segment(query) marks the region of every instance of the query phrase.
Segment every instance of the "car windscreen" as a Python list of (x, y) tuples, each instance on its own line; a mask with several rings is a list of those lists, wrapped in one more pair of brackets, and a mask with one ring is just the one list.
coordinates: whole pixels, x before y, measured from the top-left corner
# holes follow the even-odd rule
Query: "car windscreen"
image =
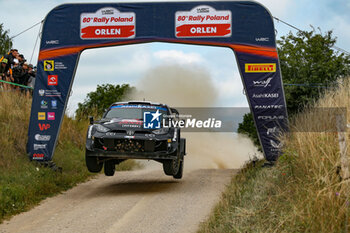
[(158, 106), (146, 105), (116, 105), (111, 107), (105, 115), (104, 118), (110, 119), (114, 118), (127, 119), (143, 119), (144, 113), (145, 112), (156, 112), (157, 110), (163, 115), (167, 115), (167, 108)]

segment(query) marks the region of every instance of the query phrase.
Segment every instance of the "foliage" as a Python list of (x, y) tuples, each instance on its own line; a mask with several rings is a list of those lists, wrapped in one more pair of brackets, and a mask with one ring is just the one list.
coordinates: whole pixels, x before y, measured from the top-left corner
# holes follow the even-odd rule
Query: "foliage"
[(4, 30), (3, 25), (4, 24), (0, 24), (0, 57), (8, 53), (12, 46), (12, 40), (9, 36), (9, 30)]
[(90, 115), (97, 116), (101, 116), (109, 106), (115, 102), (121, 101), (127, 98), (127, 96), (134, 88), (128, 84), (118, 85), (106, 84), (101, 85), (97, 85), (96, 91), (93, 91), (87, 94), (87, 96), (83, 103), (78, 103), (78, 108), (76, 111), (76, 115), (77, 119), (86, 119)]
[(250, 113), (246, 113), (243, 118), (243, 122), (241, 123), (239, 123), (238, 132), (238, 133), (245, 134), (250, 138), (252, 139), (254, 144), (259, 147), (260, 147), (260, 144), (253, 118), (252, 114)]
[(350, 75), (350, 57), (333, 49), (337, 39), (332, 35), (332, 31), (329, 31), (324, 34), (315, 32), (315, 30), (310, 31), (300, 31), (295, 35), (290, 33), (277, 41), (282, 75), (284, 83), (301, 84), (306, 84), (311, 86), (286, 86), (285, 89), (286, 99), (289, 113), (294, 114), (302, 110), (304, 106), (313, 101), (316, 101), (321, 95), (325, 88), (316, 88), (312, 86), (319, 86), (328, 87), (335, 86), (337, 79)]

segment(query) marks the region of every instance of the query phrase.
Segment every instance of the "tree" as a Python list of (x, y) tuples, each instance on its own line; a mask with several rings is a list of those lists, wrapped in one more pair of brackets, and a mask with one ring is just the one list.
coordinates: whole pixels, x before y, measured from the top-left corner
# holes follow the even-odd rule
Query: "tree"
[(282, 36), (277, 42), (283, 81), (285, 83), (298, 84), (302, 84), (307, 86), (286, 86), (285, 90), (287, 105), (289, 113), (294, 114), (302, 110), (304, 106), (313, 101), (317, 100), (321, 95), (325, 87), (335, 86), (337, 79), (350, 75), (350, 60), (349, 56), (334, 50), (333, 47), (336, 42), (336, 38), (332, 36), (332, 31), (328, 31), (324, 35), (313, 30), (308, 32), (304, 31), (297, 32), (297, 35), (290, 33), (286, 36)]
[[(333, 48), (337, 40), (332, 35), (332, 31), (328, 31), (324, 35), (313, 30), (309, 32), (304, 31), (299, 32), (295, 35), (290, 32), (287, 36), (283, 36), (277, 42), (283, 82), (293, 84), (305, 84), (306, 86), (284, 86), (288, 111), (290, 116), (302, 110), (306, 105), (315, 101), (320, 97), (325, 88), (317, 88), (317, 86), (328, 87), (336, 86), (337, 79), (346, 77), (350, 75), (350, 57), (342, 53), (337, 52)], [(254, 124), (252, 113), (244, 115), (243, 121), (238, 128), (238, 132), (246, 134), (253, 140), (255, 144), (259, 145), (258, 138)]]
[(243, 122), (238, 124), (240, 125), (239, 126), (237, 132), (243, 134), (247, 135), (248, 137), (252, 139), (253, 143), (260, 148), (260, 144), (256, 129), (254, 123), (253, 117), (251, 113), (246, 113), (243, 117)]
[(8, 53), (12, 46), (12, 40), (9, 36), (9, 30), (4, 30), (3, 28), (3, 24), (0, 24), (0, 57)]
[(105, 111), (112, 103), (124, 100), (127, 96), (134, 88), (129, 86), (129, 84), (118, 85), (106, 84), (101, 85), (97, 85), (96, 91), (88, 93), (86, 98), (83, 103), (78, 103), (78, 108), (76, 111), (76, 115), (77, 119), (86, 119), (88, 115), (101, 116)]

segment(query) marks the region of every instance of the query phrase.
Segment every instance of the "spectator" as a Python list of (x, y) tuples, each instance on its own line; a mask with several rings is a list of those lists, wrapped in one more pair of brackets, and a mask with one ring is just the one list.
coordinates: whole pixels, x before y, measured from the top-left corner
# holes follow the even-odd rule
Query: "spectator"
[(11, 49), (9, 53), (1, 58), (0, 67), (0, 75), (2, 80), (9, 81), (13, 81), (12, 72), (12, 66), (16, 65), (15, 64), (15, 59), (18, 59), (19, 54), (17, 49)]
[(22, 85), (26, 85), (30, 87), (34, 88), (35, 84), (36, 75), (36, 71), (35, 66), (34, 68), (32, 64), (29, 64), (28, 67), (28, 76), (29, 76), (26, 83)]

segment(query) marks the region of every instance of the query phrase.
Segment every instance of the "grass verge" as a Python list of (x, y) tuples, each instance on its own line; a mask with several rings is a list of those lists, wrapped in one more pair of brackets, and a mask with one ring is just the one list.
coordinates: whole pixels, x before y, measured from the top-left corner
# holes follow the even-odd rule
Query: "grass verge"
[[(16, 92), (0, 92), (0, 133), (0, 223), (11, 216), (27, 210), (36, 205), (42, 200), (68, 189), (81, 182), (85, 181), (93, 175), (87, 171), (85, 163), (85, 156), (84, 151), (86, 130), (88, 125), (87, 121), (76, 121), (65, 116), (53, 160), (58, 166), (63, 168), (62, 173), (55, 172), (49, 168), (41, 166), (36, 162), (30, 162), (26, 154), (26, 147), (28, 126), (31, 103), (31, 98)], [(126, 161), (117, 166), (117, 170), (130, 170), (138, 165), (136, 162), (132, 161)]]
[[(324, 97), (314, 104), (317, 109), (311, 107), (291, 120), (291, 133), (281, 136), (284, 144), (284, 153), (280, 158), (276, 166), (269, 168), (254, 167), (249, 163), (238, 175), (234, 177), (224, 193), (221, 200), (207, 221), (201, 224), (199, 232), (341, 232), (350, 232), (350, 208), (349, 204), (350, 180), (343, 180), (339, 173), (340, 157), (337, 133), (325, 130), (334, 127), (335, 115), (329, 114), (329, 109), (323, 110), (330, 107), (336, 108), (332, 112), (346, 108), (347, 119), (350, 119), (350, 82), (346, 81), (341, 84), (339, 89), (327, 92)], [(348, 139), (347, 151), (347, 158), (349, 159), (350, 146)], [(349, 129), (346, 133), (346, 138), (350, 139)]]

